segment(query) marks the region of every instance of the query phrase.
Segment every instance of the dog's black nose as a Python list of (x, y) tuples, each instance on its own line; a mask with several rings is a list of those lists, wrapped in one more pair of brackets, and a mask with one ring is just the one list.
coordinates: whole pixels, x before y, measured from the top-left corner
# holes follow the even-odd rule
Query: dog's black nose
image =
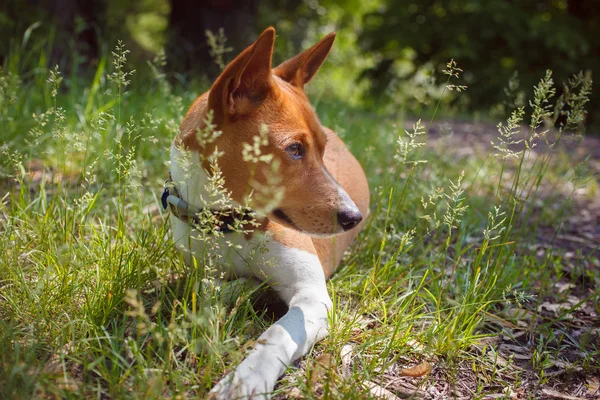
[(357, 209), (347, 209), (338, 211), (337, 215), (338, 221), (342, 228), (347, 231), (353, 228), (359, 224), (362, 220), (362, 216), (361, 212)]

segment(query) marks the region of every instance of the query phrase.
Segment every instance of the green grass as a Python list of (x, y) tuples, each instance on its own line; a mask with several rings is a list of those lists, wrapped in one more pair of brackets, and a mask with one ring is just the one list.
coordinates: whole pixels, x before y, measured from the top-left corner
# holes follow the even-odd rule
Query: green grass
[[(203, 396), (227, 369), (240, 361), (248, 345), (274, 320), (271, 311), (246, 290), (232, 307), (222, 304), (205, 265), (186, 266), (170, 242), (168, 222), (157, 201), (168, 170), (168, 149), (187, 107), (202, 88), (170, 86), (160, 72), (161, 60), (130, 75), (122, 47), (111, 59), (100, 60), (94, 77), (61, 79), (59, 72), (39, 68), (23, 71), (16, 61), (0, 72), (0, 122), (3, 128), (2, 201), (0, 208), (0, 397), (8, 399), (31, 398), (151, 398)], [(592, 197), (597, 194), (597, 181), (585, 179), (584, 169), (554, 146), (533, 148), (533, 136), (543, 131), (542, 121), (558, 117), (548, 75), (531, 98), (539, 103), (525, 112), (533, 121), (524, 141), (508, 147), (506, 159), (493, 155), (500, 150), (458, 158), (447, 146), (426, 145), (429, 120), (405, 134), (403, 120), (393, 116), (381, 117), (325, 96), (315, 96), (315, 105), (324, 125), (337, 130), (363, 165), (372, 190), (371, 217), (328, 287), (334, 302), (330, 335), (284, 377), (276, 393), (282, 397), (369, 398), (369, 390), (359, 382), (372, 381), (399, 395), (406, 390), (398, 381), (431, 391), (446, 385), (448, 396), (467, 393), (473, 398), (522, 390), (525, 397), (536, 398), (548, 384), (568, 391), (571, 383), (599, 373), (600, 342), (597, 319), (579, 323), (588, 307), (598, 313), (600, 273), (594, 253), (576, 255), (576, 267), (570, 268), (566, 249), (552, 243), (539, 253), (540, 230), (550, 230), (555, 237), (575, 207), (573, 192), (578, 186)], [(570, 128), (578, 125), (584, 96), (578, 97), (584, 81), (573, 82), (573, 97), (565, 99)], [(424, 361), (435, 366), (431, 374), (422, 378), (397, 378), (401, 369)], [(525, 358), (506, 358), (502, 345), (518, 345), (527, 351)], [(352, 347), (352, 363), (342, 363), (340, 349), (347, 344)], [(542, 307), (543, 302), (571, 304), (552, 314)], [(318, 363), (326, 357), (336, 366), (324, 372)], [(523, 136), (507, 134), (503, 143), (517, 142)], [(543, 143), (550, 133), (534, 140)], [(569, 285), (559, 292), (556, 283)], [(557, 196), (548, 198), (545, 187)]]

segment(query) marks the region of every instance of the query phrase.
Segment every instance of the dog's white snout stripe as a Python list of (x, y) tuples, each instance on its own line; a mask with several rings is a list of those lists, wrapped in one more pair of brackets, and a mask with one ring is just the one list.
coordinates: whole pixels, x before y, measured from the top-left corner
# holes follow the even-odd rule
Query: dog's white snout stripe
[(323, 171), (325, 175), (329, 178), (330, 182), (337, 188), (339, 200), (338, 206), (339, 210), (346, 210), (354, 212), (360, 213), (358, 207), (343, 188), (339, 184), (333, 177), (326, 168), (323, 167)]
[(340, 203), (340, 210), (346, 210), (350, 212), (360, 213), (360, 211), (358, 207), (355, 202), (351, 199), (345, 190), (340, 187), (339, 188), (339, 193), (340, 197), (342, 200)]

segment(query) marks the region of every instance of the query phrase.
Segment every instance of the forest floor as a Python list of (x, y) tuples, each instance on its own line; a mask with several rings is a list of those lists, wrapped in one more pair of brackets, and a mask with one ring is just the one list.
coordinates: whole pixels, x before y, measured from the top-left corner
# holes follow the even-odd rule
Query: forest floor
[[(498, 364), (508, 366), (504, 372), (508, 376), (520, 370), (523, 380), (518, 389), (505, 388), (495, 396), (488, 394), (482, 398), (526, 398), (528, 394), (537, 393), (541, 398), (554, 399), (600, 399), (600, 375), (589, 375), (570, 363), (581, 357), (582, 343), (598, 350), (600, 333), (600, 304), (583, 301), (586, 295), (598, 289), (598, 282), (590, 281), (581, 273), (582, 269), (593, 269), (600, 272), (600, 193), (591, 196), (584, 191), (575, 190), (570, 186), (542, 180), (534, 207), (552, 207), (558, 197), (564, 199), (571, 197), (572, 205), (562, 221), (560, 231), (556, 231), (555, 221), (540, 219), (533, 249), (538, 257), (542, 258), (548, 249), (562, 256), (563, 278), (554, 282), (539, 306), (540, 315), (536, 317), (528, 310), (507, 310), (507, 316), (517, 316), (516, 324), (506, 321), (498, 320), (505, 333), (488, 340), (497, 345), (498, 351), (486, 353)], [(499, 134), (495, 125), (483, 122), (447, 120), (434, 122), (429, 131), (429, 144), (435, 149), (446, 151), (458, 158), (475, 156), (482, 157), (492, 151), (492, 144)], [(556, 152), (576, 163), (581, 162), (588, 157), (589, 172), (596, 182), (600, 182), (600, 137), (590, 135), (561, 141)], [(572, 338), (555, 353), (548, 355), (547, 363), (550, 368), (542, 377), (532, 371), (532, 355), (536, 340), (537, 324), (550, 324), (556, 332)], [(454, 393), (447, 389), (438, 391), (442, 396), (431, 395), (426, 397), (434, 399), (447, 396), (468, 399), (472, 397), (469, 387), (479, 380), (468, 362), (458, 367), (464, 373), (463, 378), (453, 384), (449, 382), (447, 388), (454, 387)], [(548, 146), (541, 142), (533, 153), (542, 153), (548, 150)], [(437, 373), (443, 383), (444, 373)], [(595, 336), (596, 344), (587, 341)], [(508, 359), (514, 360), (509, 366)]]
[[(569, 216), (563, 221), (564, 225), (557, 236), (553, 231), (554, 227), (542, 226), (542, 230), (538, 232), (537, 238), (540, 247), (552, 245), (571, 253), (579, 251), (586, 255), (593, 254), (595, 258), (600, 258), (600, 193), (591, 196), (584, 191), (578, 190), (571, 194), (572, 186), (558, 184), (543, 179), (540, 185), (538, 202), (542, 203), (544, 199), (567, 198), (571, 196), (574, 203)], [(433, 121), (429, 131), (429, 137), (428, 142), (432, 149), (450, 153), (459, 159), (465, 157), (476, 157), (483, 158), (492, 151), (492, 142), (497, 140), (498, 132), (497, 127), (491, 123), (453, 120)], [(584, 161), (588, 156), (589, 173), (596, 182), (600, 182), (600, 136), (590, 134), (582, 137), (568, 137), (560, 142), (557, 151), (564, 158), (568, 158), (570, 163), (578, 163)], [(548, 151), (548, 146), (542, 142), (534, 149), (533, 154), (542, 153)]]

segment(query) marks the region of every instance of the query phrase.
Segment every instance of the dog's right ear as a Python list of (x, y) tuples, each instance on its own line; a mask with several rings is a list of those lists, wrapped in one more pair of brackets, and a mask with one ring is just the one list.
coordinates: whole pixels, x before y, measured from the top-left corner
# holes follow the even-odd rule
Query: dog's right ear
[(297, 87), (301, 88), (313, 78), (327, 57), (334, 42), (336, 34), (333, 32), (323, 38), (312, 47), (284, 62), (274, 69), (275, 75)]
[(247, 110), (247, 105), (257, 103), (265, 96), (272, 84), (272, 57), (275, 35), (274, 27), (269, 27), (260, 35), (256, 41), (236, 57), (223, 71), (211, 87), (208, 98), (208, 107), (214, 111), (214, 122), (221, 122)]

